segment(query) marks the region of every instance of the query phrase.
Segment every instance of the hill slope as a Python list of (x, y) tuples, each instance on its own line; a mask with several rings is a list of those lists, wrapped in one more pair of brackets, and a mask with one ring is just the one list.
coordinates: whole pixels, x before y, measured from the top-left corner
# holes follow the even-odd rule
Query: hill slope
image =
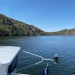
[(31, 36), (44, 35), (75, 35), (75, 29), (65, 29), (60, 31), (54, 32), (45, 32), (38, 28), (33, 26), (34, 25), (31, 25), (18, 21), (8, 17), (2, 14), (0, 14), (0, 36)]
[(43, 35), (44, 33), (45, 32), (40, 29), (36, 27), (35, 27), (32, 25), (27, 24), (13, 19), (9, 18), (6, 16), (2, 14), (0, 14), (0, 36), (20, 36), (25, 35), (26, 36), (39, 35)]
[(54, 32), (49, 32), (45, 34), (49, 35), (75, 35), (75, 29), (65, 29), (60, 31)]

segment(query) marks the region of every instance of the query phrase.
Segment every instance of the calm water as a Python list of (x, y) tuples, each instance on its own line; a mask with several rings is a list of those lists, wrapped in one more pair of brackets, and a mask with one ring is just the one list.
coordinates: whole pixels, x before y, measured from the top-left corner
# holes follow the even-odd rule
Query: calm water
[[(26, 69), (24, 69), (18, 72), (23, 73), (28, 73), (32, 75), (42, 75), (43, 72), (46, 66), (46, 63), (49, 63), (49, 72), (50, 74), (48, 75), (75, 75), (75, 36), (35, 36), (37, 37), (33, 36), (35, 37), (0, 37), (0, 45), (6, 45), (15, 46), (19, 46), (21, 47), (21, 53), (20, 51), (19, 56), (19, 57), (17, 69), (18, 70), (22, 68), (24, 68)], [(29, 52), (34, 53), (41, 56), (45, 58), (53, 58), (53, 54), (56, 53), (58, 54), (60, 58), (59, 59), (59, 64), (56, 64), (52, 61), (44, 61), (41, 63), (37, 65), (35, 65), (32, 67), (27, 68), (25, 67), (27, 67), (37, 62), (41, 61), (41, 59), (37, 57), (24, 53), (22, 51), (24, 51), (24, 50)]]

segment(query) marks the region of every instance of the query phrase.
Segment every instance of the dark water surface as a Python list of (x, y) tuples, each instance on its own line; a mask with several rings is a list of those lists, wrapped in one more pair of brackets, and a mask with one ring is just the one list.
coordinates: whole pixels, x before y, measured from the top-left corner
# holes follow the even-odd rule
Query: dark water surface
[[(33, 36), (31, 37), (0, 37), (0, 45), (6, 45), (15, 46), (19, 46), (21, 47), (21, 53), (20, 51), (19, 56), (19, 57), (17, 69), (18, 70), (22, 68), (26, 68), (24, 69), (18, 72), (23, 73), (28, 73), (32, 75), (42, 75), (43, 72), (46, 66), (46, 63), (49, 63), (49, 75), (75, 75), (75, 36)], [(54, 53), (57, 53), (58, 54), (60, 58), (59, 59), (59, 64), (56, 64), (52, 61), (44, 61), (41, 63), (37, 65), (35, 65), (31, 67), (27, 68), (26, 67), (31, 65), (37, 62), (41, 61), (41, 59), (37, 57), (24, 53), (22, 51), (24, 51), (24, 50), (29, 52), (34, 53), (41, 56), (45, 58), (53, 58)]]

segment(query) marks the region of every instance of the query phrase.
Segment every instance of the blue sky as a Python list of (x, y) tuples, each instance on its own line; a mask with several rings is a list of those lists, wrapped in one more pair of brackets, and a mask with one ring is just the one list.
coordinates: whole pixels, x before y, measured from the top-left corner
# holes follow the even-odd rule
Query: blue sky
[(53, 31), (58, 31), (64, 29), (68, 29), (75, 28), (75, 0), (0, 0), (0, 13), (4, 14), (5, 15), (14, 19), (22, 21), (31, 25), (33, 25), (43, 30), (48, 32)]

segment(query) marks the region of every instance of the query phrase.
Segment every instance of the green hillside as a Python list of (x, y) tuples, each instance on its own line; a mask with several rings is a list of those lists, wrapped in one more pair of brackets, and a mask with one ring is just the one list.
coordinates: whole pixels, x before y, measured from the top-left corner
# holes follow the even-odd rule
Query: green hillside
[(75, 35), (75, 29), (65, 29), (60, 31), (54, 32), (46, 32), (32, 25), (27, 24), (13, 19), (6, 16), (2, 14), (0, 14), (0, 36), (33, 36), (46, 35)]
[(47, 32), (46, 35), (75, 35), (75, 29), (65, 29), (60, 31), (54, 32)]
[(45, 32), (40, 29), (36, 27), (35, 27), (32, 25), (27, 24), (13, 19), (6, 16), (2, 14), (0, 14), (0, 36), (32, 36), (36, 35), (34, 36), (39, 35), (43, 35), (44, 33)]

